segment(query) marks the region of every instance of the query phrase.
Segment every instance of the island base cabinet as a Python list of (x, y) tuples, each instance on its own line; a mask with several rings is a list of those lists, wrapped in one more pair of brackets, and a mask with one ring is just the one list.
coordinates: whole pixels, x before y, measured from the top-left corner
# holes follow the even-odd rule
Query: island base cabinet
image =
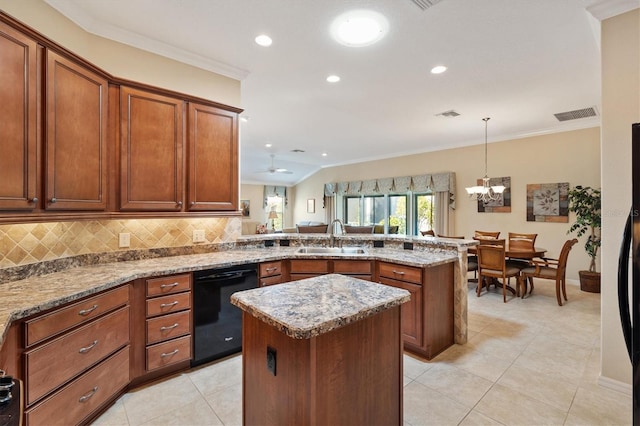
[(47, 425), (63, 425), (80, 424), (88, 419), (99, 409), (118, 395), (120, 391), (129, 383), (129, 347), (127, 346), (100, 364), (67, 385), (25, 413), (26, 422), (28, 426)]
[[(400, 306), (309, 339), (294, 339), (247, 313), (243, 313), (243, 425), (280, 425), (284, 424), (307, 425), (402, 425), (402, 347)], [(275, 375), (268, 369), (267, 354), (275, 351)]]

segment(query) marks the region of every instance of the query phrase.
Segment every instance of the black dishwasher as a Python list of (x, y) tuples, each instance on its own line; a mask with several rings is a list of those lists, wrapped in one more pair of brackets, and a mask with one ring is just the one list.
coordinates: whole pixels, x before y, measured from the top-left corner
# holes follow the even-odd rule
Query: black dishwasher
[(195, 366), (242, 350), (242, 311), (230, 303), (230, 296), (235, 292), (250, 289), (257, 287), (257, 264), (246, 264), (241, 266), (200, 271), (194, 272), (194, 307), (193, 311), (194, 321), (194, 355), (191, 365)]

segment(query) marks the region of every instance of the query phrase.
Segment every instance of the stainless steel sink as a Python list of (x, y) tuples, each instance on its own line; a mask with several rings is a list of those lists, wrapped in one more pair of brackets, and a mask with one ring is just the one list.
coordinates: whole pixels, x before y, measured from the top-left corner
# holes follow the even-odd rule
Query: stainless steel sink
[(301, 254), (367, 254), (366, 250), (360, 247), (301, 247), (295, 252)]

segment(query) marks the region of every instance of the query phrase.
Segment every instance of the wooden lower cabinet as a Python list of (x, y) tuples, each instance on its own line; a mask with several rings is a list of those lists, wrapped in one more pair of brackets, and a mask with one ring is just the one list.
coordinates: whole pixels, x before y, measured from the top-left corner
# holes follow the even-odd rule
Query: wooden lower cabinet
[(289, 273), (290, 281), (294, 281), (326, 274), (330, 272), (329, 265), (329, 260), (315, 259), (291, 259), (289, 266)]
[(427, 359), (431, 359), (454, 343), (454, 262), (445, 264), (421, 268), (387, 262), (378, 262), (377, 269), (377, 281), (383, 284), (405, 289), (411, 293), (411, 301), (402, 305), (402, 328), (405, 350), (415, 353)]
[(373, 270), (372, 261), (368, 260), (333, 260), (333, 273), (351, 276), (357, 278), (371, 281), (372, 279)]
[(129, 346), (126, 346), (116, 353), (65, 386), (38, 404), (27, 410), (25, 416), (27, 425), (65, 425), (78, 424), (91, 417), (95, 412), (113, 399), (123, 389), (129, 384)]
[(284, 281), (283, 272), (283, 261), (274, 261), (272, 262), (264, 262), (259, 265), (259, 286), (261, 287), (271, 285), (278, 284)]

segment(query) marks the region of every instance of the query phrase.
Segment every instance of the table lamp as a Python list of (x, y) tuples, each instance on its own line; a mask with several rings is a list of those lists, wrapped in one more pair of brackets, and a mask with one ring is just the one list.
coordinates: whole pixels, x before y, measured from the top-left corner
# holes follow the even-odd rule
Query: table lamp
[(272, 211), (269, 212), (268, 220), (270, 218), (272, 227), (271, 226), (272, 231), (275, 231), (274, 220), (278, 218), (278, 216), (277, 212), (272, 210)]

